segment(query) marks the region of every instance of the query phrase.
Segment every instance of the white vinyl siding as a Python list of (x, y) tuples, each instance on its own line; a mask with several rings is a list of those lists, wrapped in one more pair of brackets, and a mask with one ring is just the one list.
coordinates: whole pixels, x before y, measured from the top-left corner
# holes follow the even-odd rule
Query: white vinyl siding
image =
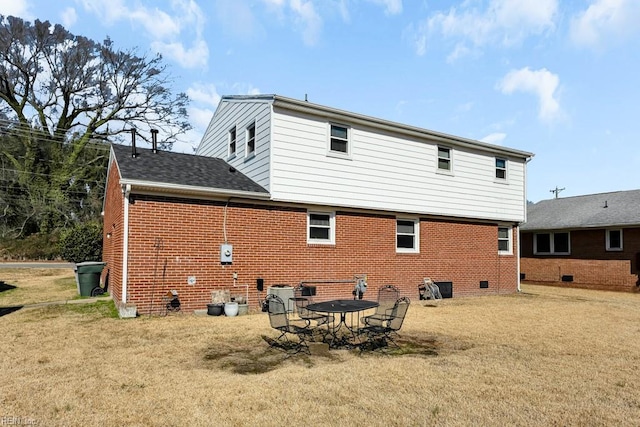
[[(221, 158), (226, 160), (237, 169), (268, 190), (270, 186), (270, 166), (269, 161), (270, 153), (271, 122), (270, 118), (271, 104), (265, 101), (237, 102), (221, 101), (209, 125), (195, 154)], [(255, 123), (255, 141), (253, 157), (249, 156), (251, 161), (245, 161), (247, 157), (247, 128)], [(236, 129), (236, 156), (232, 158), (227, 157), (229, 149), (228, 145), (229, 131), (232, 127)]]
[(524, 221), (525, 203), (524, 187), (525, 164), (523, 159), (510, 159), (509, 183), (497, 185), (495, 181), (495, 154), (469, 149), (455, 148), (455, 175), (437, 172), (437, 142), (350, 125), (351, 161), (347, 162), (340, 158), (327, 156), (327, 135), (328, 123), (326, 119), (275, 109), (272, 122), (271, 161), (271, 193), (273, 199), (278, 201), (412, 213), (518, 222)]

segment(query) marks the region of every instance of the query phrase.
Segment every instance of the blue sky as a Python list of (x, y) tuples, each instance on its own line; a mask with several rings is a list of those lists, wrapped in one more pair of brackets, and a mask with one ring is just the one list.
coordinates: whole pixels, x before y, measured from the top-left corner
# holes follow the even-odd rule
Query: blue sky
[(192, 100), (189, 112), (193, 130), (174, 150), (192, 153), (212, 115), (221, 95), (271, 93), (312, 101), (324, 105), (536, 153), (528, 168), (528, 199), (534, 201), (552, 198), (551, 188), (565, 188), (560, 197), (640, 188), (640, 116), (637, 104), (640, 99), (640, 0), (413, 0), (152, 0), (0, 0), (0, 14), (58, 22), (74, 33), (102, 41), (108, 35), (120, 49), (136, 47), (139, 53), (161, 52), (176, 79), (174, 90), (186, 92)]

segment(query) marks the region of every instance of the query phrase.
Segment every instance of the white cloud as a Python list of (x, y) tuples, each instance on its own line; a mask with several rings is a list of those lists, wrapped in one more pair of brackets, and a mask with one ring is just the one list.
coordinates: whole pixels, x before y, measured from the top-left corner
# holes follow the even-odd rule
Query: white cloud
[(197, 103), (209, 105), (215, 108), (218, 104), (221, 98), (221, 97), (218, 93), (216, 86), (213, 84), (206, 84), (196, 83), (188, 89), (186, 93), (192, 101)]
[(308, 45), (315, 45), (319, 38), (323, 23), (322, 19), (315, 9), (314, 5), (312, 1), (296, 0), (290, 0), (290, 7), (295, 15), (294, 21), (296, 22), (296, 26), (300, 28), (303, 36), (303, 41)]
[(75, 9), (71, 7), (68, 7), (61, 12), (61, 18), (63, 26), (68, 29), (76, 23), (77, 19), (77, 14)]
[[(107, 2), (103, 0), (78, 0), (84, 9), (95, 14), (104, 22), (111, 25), (121, 21), (129, 20), (135, 28), (142, 27), (152, 40), (152, 46), (164, 55), (174, 60), (187, 69), (207, 65), (209, 53), (208, 46), (203, 37), (205, 18), (200, 8), (194, 0), (172, 0), (170, 11), (163, 11), (157, 7), (151, 8), (140, 5), (130, 7), (122, 0), (111, 0)], [(191, 47), (187, 47), (179, 40), (189, 33), (192, 33), (193, 41)]]
[(502, 143), (506, 137), (506, 133), (496, 132), (488, 135), (480, 139), (481, 142), (485, 142), (491, 144), (498, 145), (502, 144)]
[(497, 85), (497, 89), (504, 94), (511, 94), (515, 92), (521, 92), (533, 94), (538, 98), (539, 106), (538, 118), (544, 121), (552, 121), (561, 117), (562, 113), (557, 97), (557, 93), (559, 86), (559, 77), (546, 69), (533, 70), (527, 67), (510, 71)]
[(385, 13), (388, 15), (394, 15), (402, 13), (403, 7), (402, 0), (368, 0), (371, 2), (381, 6), (385, 7)]
[(570, 32), (571, 38), (576, 44), (589, 47), (599, 47), (611, 40), (620, 40), (628, 37), (634, 33), (640, 32), (640, 27), (637, 25), (640, 20), (640, 2), (637, 0), (594, 0), (586, 10), (572, 18)]
[(27, 0), (4, 0), (0, 2), (0, 14), (6, 16), (12, 16), (19, 17), (26, 20), (31, 20), (30, 7)]
[[(419, 40), (438, 34), (447, 39), (457, 40), (455, 51), (449, 56), (449, 60), (453, 60), (465, 53), (470, 52), (469, 44), (476, 48), (481, 48), (490, 44), (495, 44), (508, 47), (521, 43), (524, 39), (533, 34), (540, 34), (554, 28), (558, 7), (557, 0), (491, 0), (485, 9), (474, 8), (475, 2), (466, 1), (459, 7), (451, 7), (448, 12), (439, 12), (433, 15), (421, 24), (415, 34), (414, 39)], [(417, 45), (417, 55), (424, 55), (424, 42)]]

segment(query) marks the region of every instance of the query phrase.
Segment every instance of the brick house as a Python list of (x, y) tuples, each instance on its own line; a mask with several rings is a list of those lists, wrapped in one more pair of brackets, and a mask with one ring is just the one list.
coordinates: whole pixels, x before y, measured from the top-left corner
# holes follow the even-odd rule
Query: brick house
[(527, 221), (521, 227), (521, 271), (526, 281), (611, 290), (638, 291), (638, 276), (640, 261), (640, 189), (546, 200), (528, 206)]
[[(380, 285), (395, 284), (404, 295), (418, 299), (418, 286), (425, 276), (446, 284), (449, 297), (515, 292), (519, 287), (518, 226), (525, 218), (526, 164), (533, 154), (274, 95), (223, 96), (195, 156), (137, 148), (135, 158), (130, 147), (112, 145), (106, 189), (104, 216), (104, 254), (113, 298), (120, 304), (135, 304), (139, 314), (161, 313), (167, 291), (176, 290), (184, 310), (204, 309), (210, 300), (212, 290), (229, 290), (233, 295), (247, 292), (251, 309), (257, 309), (269, 286), (276, 284), (294, 285), (302, 281), (342, 281), (366, 273), (371, 299)], [(353, 283), (318, 284), (317, 293), (324, 297), (350, 297)]]

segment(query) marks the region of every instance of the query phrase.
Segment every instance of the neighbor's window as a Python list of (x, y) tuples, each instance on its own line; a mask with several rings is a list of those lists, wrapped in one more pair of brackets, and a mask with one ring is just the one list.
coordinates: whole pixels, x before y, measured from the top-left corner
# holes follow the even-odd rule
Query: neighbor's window
[(495, 175), (497, 179), (506, 180), (507, 174), (507, 161), (504, 159), (496, 158), (495, 161)]
[(255, 153), (256, 133), (256, 129), (255, 122), (253, 123), (247, 127), (246, 132), (246, 156), (249, 156)]
[(621, 251), (623, 248), (622, 230), (618, 229), (616, 230), (606, 230), (606, 251)]
[(412, 253), (419, 252), (419, 219), (396, 219), (397, 226), (396, 237), (396, 252), (407, 252)]
[(438, 146), (437, 148), (438, 158), (438, 170), (445, 171), (451, 171), (451, 150), (450, 148)]
[(228, 140), (228, 156), (231, 157), (235, 156), (236, 152), (236, 141), (237, 137), (236, 132), (236, 127), (234, 126), (230, 131), (229, 129)]
[(312, 212), (308, 212), (307, 217), (308, 217), (307, 238), (308, 243), (319, 244), (333, 244), (335, 241), (335, 213)]
[(512, 254), (511, 233), (511, 227), (498, 227), (498, 248), (500, 254)]
[(349, 128), (346, 126), (331, 124), (330, 127), (330, 135), (329, 148), (330, 152), (345, 155), (349, 155)]
[(545, 254), (566, 255), (570, 254), (570, 236), (568, 232), (556, 232), (554, 233), (537, 233), (534, 237), (534, 254)]

